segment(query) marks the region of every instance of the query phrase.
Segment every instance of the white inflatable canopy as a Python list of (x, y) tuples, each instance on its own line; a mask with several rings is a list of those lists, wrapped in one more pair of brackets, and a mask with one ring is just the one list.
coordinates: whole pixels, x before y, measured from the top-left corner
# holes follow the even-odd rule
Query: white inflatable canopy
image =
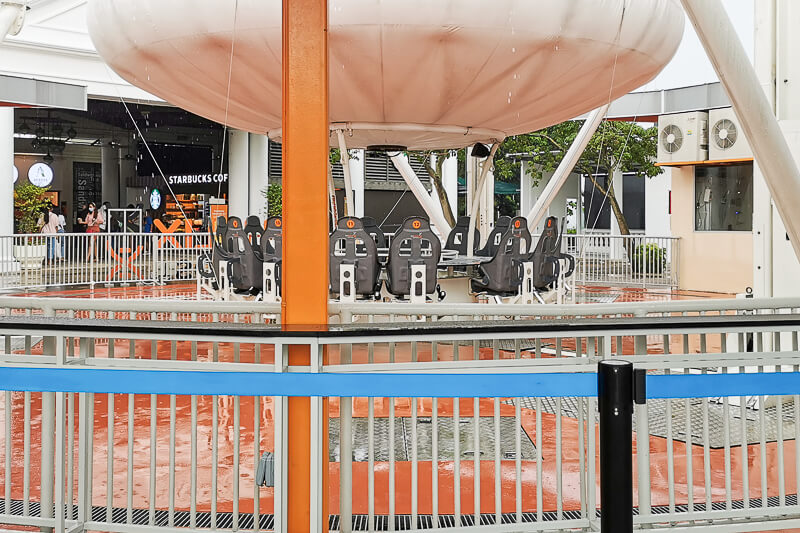
[[(455, 148), (539, 129), (582, 114), (647, 83), (670, 61), (681, 39), (684, 26), (683, 11), (676, 0), (330, 0), (330, 122), (349, 130), (347, 146), (402, 145), (410, 149)], [(116, 72), (132, 84), (192, 112), (234, 128), (281, 137), (281, 0), (239, 0), (236, 14), (233, 0), (90, 0), (89, 30), (99, 53)]]

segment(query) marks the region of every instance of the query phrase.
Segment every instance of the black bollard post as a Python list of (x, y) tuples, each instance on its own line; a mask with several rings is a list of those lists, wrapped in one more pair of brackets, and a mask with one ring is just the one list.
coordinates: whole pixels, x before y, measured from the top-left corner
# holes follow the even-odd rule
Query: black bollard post
[(599, 417), (600, 427), (600, 487), (601, 509), (601, 532), (628, 533), (633, 531), (633, 482), (632, 459), (633, 370), (633, 365), (629, 362), (617, 360), (607, 360), (599, 362), (598, 375)]

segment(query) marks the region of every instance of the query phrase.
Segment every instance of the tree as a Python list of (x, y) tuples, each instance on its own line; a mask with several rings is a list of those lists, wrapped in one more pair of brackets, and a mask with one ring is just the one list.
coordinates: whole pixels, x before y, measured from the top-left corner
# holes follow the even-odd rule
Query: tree
[(448, 157), (455, 155), (456, 150), (429, 150), (431, 151), (409, 152), (409, 156), (413, 157), (423, 165), (431, 179), (442, 209), (445, 219), (452, 228), (456, 223), (456, 219), (448, 200), (446, 191), (444, 187), (442, 171), (444, 162)]
[[(623, 235), (631, 234), (627, 222), (618, 202), (611, 177), (616, 170), (649, 178), (660, 174), (661, 170), (654, 164), (657, 153), (657, 127), (645, 128), (634, 122), (604, 121), (593, 136), (575, 167), (574, 171), (584, 175), (590, 180), (598, 193), (608, 201)], [(544, 172), (551, 172), (555, 170), (574, 140), (582, 124), (576, 121), (568, 121), (532, 133), (506, 138), (495, 156), (495, 177), (508, 182), (520, 175), (521, 160), (526, 159), (531, 163), (525, 168), (537, 183)], [(604, 175), (609, 177), (606, 187), (598, 178)]]
[(47, 188), (41, 188), (27, 182), (20, 184), (14, 188), (14, 215), (18, 233), (23, 234), (33, 234), (38, 233), (39, 229), (38, 222), (39, 218), (43, 216), (44, 211), (51, 205), (50, 199), (44, 195), (51, 189)]

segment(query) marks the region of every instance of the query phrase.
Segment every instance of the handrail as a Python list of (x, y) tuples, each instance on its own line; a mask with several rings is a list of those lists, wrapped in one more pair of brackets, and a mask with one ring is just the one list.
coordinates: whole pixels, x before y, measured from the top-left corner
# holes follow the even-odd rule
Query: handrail
[(445, 335), (477, 335), (484, 334), (488, 337), (553, 334), (568, 331), (572, 335), (596, 334), (605, 331), (616, 336), (643, 334), (656, 330), (661, 334), (687, 333), (700, 328), (705, 333), (738, 329), (756, 330), (763, 329), (775, 330), (800, 327), (800, 314), (772, 314), (768, 315), (671, 316), (655, 319), (651, 317), (579, 318), (528, 321), (400, 322), (365, 324), (333, 324), (325, 326), (303, 326), (289, 327), (277, 325), (230, 323), (216, 323), (211, 331), (207, 323), (158, 321), (82, 319), (59, 317), (31, 316), (9, 316), (0, 323), (0, 333), (25, 332), (20, 334), (41, 333), (45, 335), (76, 333), (101, 337), (116, 337), (124, 335), (153, 336), (165, 338), (210, 338), (217, 341), (246, 338), (261, 342), (284, 342), (288, 339), (332, 340), (334, 344), (367, 337), (377, 339), (385, 338), (414, 340)]
[[(550, 317), (604, 315), (645, 315), (649, 313), (747, 311), (786, 309), (800, 309), (800, 298), (792, 297), (775, 298), (749, 298), (688, 300), (684, 301), (630, 302), (603, 304), (526, 305), (486, 304), (465, 304), (429, 303), (423, 304), (371, 302), (342, 303), (333, 301), (329, 303), (329, 314), (371, 315), (471, 316), (503, 316)], [(46, 312), (65, 311), (99, 311), (145, 313), (175, 312), (185, 314), (280, 314), (280, 305), (261, 302), (221, 302), (203, 301), (198, 305), (189, 306), (186, 301), (65, 298), (38, 298), (9, 296), (0, 298), (0, 309), (19, 309), (42, 310)]]

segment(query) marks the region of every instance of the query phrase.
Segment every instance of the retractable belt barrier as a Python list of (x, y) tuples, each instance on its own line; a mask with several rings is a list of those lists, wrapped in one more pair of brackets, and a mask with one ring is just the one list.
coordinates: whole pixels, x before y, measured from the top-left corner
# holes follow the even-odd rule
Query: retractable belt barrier
[[(598, 396), (597, 373), (499, 373), (495, 374), (421, 373), (335, 373), (167, 370), (109, 369), (70, 367), (0, 365), (0, 390), (35, 392), (72, 392), (142, 394), (322, 397), (561, 397), (594, 397)], [(800, 372), (763, 372), (735, 374), (696, 374), (646, 375), (646, 399), (662, 399), (738, 396), (788, 395), (800, 393)]]

